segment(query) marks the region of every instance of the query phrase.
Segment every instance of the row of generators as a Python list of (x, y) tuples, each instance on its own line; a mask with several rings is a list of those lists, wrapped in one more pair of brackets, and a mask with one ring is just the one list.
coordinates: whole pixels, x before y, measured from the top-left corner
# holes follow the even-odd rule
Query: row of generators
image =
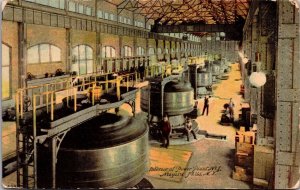
[[(150, 131), (155, 138), (159, 132), (159, 123), (164, 115), (167, 114), (173, 129), (171, 136), (175, 136), (177, 134), (184, 133), (184, 129), (185, 117), (189, 115), (195, 108), (195, 100), (204, 96), (213, 94), (212, 89), (212, 85), (218, 82), (223, 78), (225, 73), (229, 72), (230, 68), (229, 64), (224, 60), (209, 61), (207, 60), (201, 64), (189, 64), (187, 69), (180, 75), (176, 76), (172, 76), (165, 78), (157, 77), (150, 79), (150, 86), (141, 89), (141, 107), (142, 111), (147, 112), (148, 116)], [(199, 130), (197, 126), (193, 126), (196, 133)]]
[[(142, 180), (148, 168), (148, 128), (145, 122), (133, 117), (120, 116), (106, 113), (108, 114), (101, 115), (86, 122), (68, 132), (62, 143), (58, 153), (56, 181), (58, 187), (63, 188), (126, 188), (132, 187)], [(174, 75), (164, 78), (160, 76), (151, 78), (148, 87), (141, 89), (141, 110), (149, 113), (150, 133), (153, 133), (158, 126), (164, 114), (168, 114), (170, 122), (173, 127), (172, 133), (182, 133), (184, 129), (185, 116), (194, 110), (194, 100), (200, 96), (212, 93), (212, 87), (229, 68), (223, 60), (211, 62), (207, 61), (203, 64), (189, 65), (187, 70), (178, 75)], [(51, 156), (46, 146), (39, 146), (38, 165), (38, 187), (52, 187), (49, 183), (49, 173), (44, 171), (49, 171), (51, 166), (47, 165)], [(193, 126), (193, 129), (197, 134), (198, 126)]]
[(184, 72), (185, 78), (185, 80), (189, 80), (191, 84), (194, 89), (194, 97), (195, 99), (204, 97), (204, 96), (213, 94), (212, 87), (212, 85), (217, 83), (221, 80), (226, 78), (225, 74), (229, 72), (230, 71), (230, 67), (229, 62), (228, 62), (224, 59), (220, 60), (211, 61), (205, 60), (204, 63), (200, 64), (191, 64), (189, 65), (189, 69)]

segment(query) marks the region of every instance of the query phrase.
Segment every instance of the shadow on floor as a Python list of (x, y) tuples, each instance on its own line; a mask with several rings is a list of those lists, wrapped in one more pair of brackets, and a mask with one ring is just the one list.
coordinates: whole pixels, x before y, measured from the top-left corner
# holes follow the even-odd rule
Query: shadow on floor
[[(231, 170), (234, 171), (235, 167), (235, 149), (230, 149), (230, 150), (226, 156), (227, 160), (228, 158), (228, 163), (227, 163)], [(253, 189), (253, 185), (249, 182), (243, 182), (249, 186), (249, 188)], [(232, 172), (229, 177), (232, 178)]]
[(233, 126), (235, 129), (239, 129), (240, 127), (240, 121), (238, 120), (234, 120), (233, 122)]

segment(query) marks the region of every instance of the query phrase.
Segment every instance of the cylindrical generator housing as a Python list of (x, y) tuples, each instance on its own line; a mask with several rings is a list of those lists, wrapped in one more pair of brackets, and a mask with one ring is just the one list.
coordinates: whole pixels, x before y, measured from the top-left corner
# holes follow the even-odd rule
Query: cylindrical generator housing
[[(148, 112), (149, 106), (151, 115), (161, 116), (162, 110), (161, 111), (162, 103), (162, 99), (163, 101), (163, 112), (170, 116), (179, 115), (191, 112), (193, 109), (194, 101), (194, 97), (193, 89), (189, 82), (179, 82), (171, 81), (165, 85), (163, 93), (163, 99), (162, 98), (160, 89), (151, 89), (151, 98), (149, 97), (150, 91), (148, 87), (141, 89), (141, 108), (143, 112)], [(150, 106), (149, 105), (150, 101)]]
[(216, 64), (212, 64), (212, 75), (215, 76), (219, 76), (220, 74), (220, 65)]
[[(104, 114), (80, 125), (72, 129), (65, 137), (58, 152), (56, 170), (56, 183), (58, 188), (129, 188), (134, 186), (140, 182), (143, 178), (148, 169), (148, 128), (146, 122), (133, 118), (122, 116), (118, 116), (114, 114)], [(47, 183), (46, 170), (43, 170), (43, 162), (49, 158), (49, 155), (45, 154), (45, 148), (39, 148), (44, 151), (39, 151), (39, 166), (38, 177), (40, 180), (39, 187), (49, 187), (42, 182)]]
[(207, 87), (212, 85), (212, 72), (209, 71), (208, 68), (198, 68), (196, 73), (194, 68), (190, 70), (190, 82), (194, 88), (195, 84), (197, 84), (197, 87)]

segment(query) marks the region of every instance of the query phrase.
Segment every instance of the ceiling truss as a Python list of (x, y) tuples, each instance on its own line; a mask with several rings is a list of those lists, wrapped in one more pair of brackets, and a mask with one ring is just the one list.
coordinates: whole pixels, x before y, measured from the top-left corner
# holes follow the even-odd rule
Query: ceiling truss
[(145, 16), (147, 21), (151, 19), (155, 21), (155, 24), (162, 25), (170, 25), (191, 24), (195, 23), (210, 24), (234, 24), (239, 19), (245, 19), (247, 16), (249, 8), (250, 0), (123, 0), (118, 6), (118, 11), (119, 15), (123, 10), (128, 10), (133, 11), (135, 14), (139, 14)]

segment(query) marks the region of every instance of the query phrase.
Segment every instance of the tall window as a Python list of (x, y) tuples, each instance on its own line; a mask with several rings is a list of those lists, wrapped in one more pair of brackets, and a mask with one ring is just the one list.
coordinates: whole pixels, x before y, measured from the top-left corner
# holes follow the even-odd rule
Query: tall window
[(115, 18), (114, 13), (113, 15), (111, 12), (110, 17), (109, 19), (113, 21), (115, 20), (114, 16)]
[(109, 46), (105, 46), (103, 47), (102, 48), (102, 57), (105, 58), (112, 58), (116, 57), (116, 52), (114, 47)]
[(137, 56), (142, 56), (146, 53), (145, 52), (144, 48), (140, 47), (138, 47), (137, 50)]
[(82, 4), (78, 4), (78, 13), (79, 13), (83, 14), (84, 12), (84, 6)]
[(132, 48), (128, 46), (124, 46), (124, 53), (125, 57), (128, 57), (132, 56)]
[(8, 46), (2, 43), (2, 100), (4, 100), (10, 98), (10, 72), (11, 58), (10, 53), (11, 55), (11, 48)]
[(31, 47), (27, 49), (27, 63), (30, 64), (46, 63), (61, 62), (61, 49), (53, 45), (49, 44), (46, 44), (42, 43), (44, 44), (39, 44)]
[(104, 19), (109, 19), (109, 13), (105, 12), (104, 15)]
[(64, 9), (65, 5), (64, 7), (65, 3), (65, 0), (25, 0), (31, 2), (35, 2), (35, 3), (44, 5), (56, 8), (63, 9)]
[(76, 10), (76, 6), (75, 2), (69, 1), (69, 11), (75, 12)]
[(98, 10), (97, 13), (97, 17), (99, 18), (103, 18), (103, 12), (100, 10)]
[(157, 49), (157, 54), (162, 54), (162, 49), (160, 48)]
[(121, 16), (119, 16), (119, 22), (123, 23), (123, 17)]
[(77, 45), (79, 46), (75, 46), (72, 50), (72, 63), (73, 61), (72, 67), (72, 71), (74, 71), (79, 75), (90, 73), (94, 72), (93, 71), (93, 51), (91, 47), (86, 45)]
[[(78, 2), (75, 2), (75, 0), (73, 1), (68, 1), (68, 10), (72, 12), (76, 12), (82, 14), (88, 15), (91, 16), (93, 11), (93, 8), (89, 6), (87, 6)], [(98, 11), (97, 13), (97, 17), (100, 18), (102, 18), (98, 15)], [(48, 0), (51, 1), (52, 1), (52, 0)], [(54, 0), (55, 1), (57, 0)]]
[(92, 13), (92, 8), (88, 6), (86, 6), (86, 15), (90, 15), (91, 17)]
[(155, 51), (153, 47), (150, 47), (148, 51), (150, 52), (148, 52), (150, 56), (151, 55), (154, 55), (155, 53)]

